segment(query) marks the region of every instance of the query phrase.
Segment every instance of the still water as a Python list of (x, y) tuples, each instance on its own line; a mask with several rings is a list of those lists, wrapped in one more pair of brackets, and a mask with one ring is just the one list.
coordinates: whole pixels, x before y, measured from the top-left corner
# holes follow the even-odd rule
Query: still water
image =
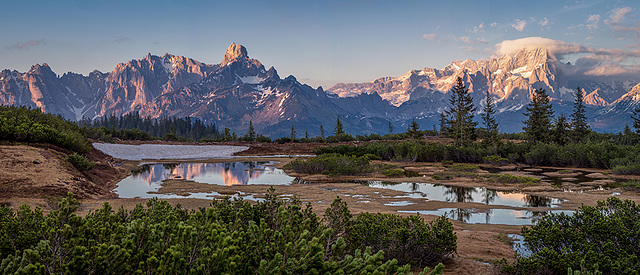
[[(145, 198), (160, 197), (158, 198), (175, 197), (175, 195), (150, 194), (147, 192), (155, 192), (160, 188), (163, 180), (174, 179), (181, 179), (217, 185), (225, 185), (229, 186), (236, 185), (261, 184), (268, 185), (283, 185), (290, 184), (295, 178), (288, 176), (283, 170), (270, 166), (277, 162), (250, 161), (250, 162), (206, 163), (154, 163), (141, 165), (134, 171), (132, 175), (120, 181), (114, 191), (122, 198), (131, 198), (136, 197)], [(197, 193), (187, 197), (192, 198), (210, 198), (214, 193)]]
[(562, 199), (526, 194), (518, 192), (510, 192), (493, 190), (482, 187), (464, 187), (425, 183), (400, 183), (376, 181), (370, 181), (366, 183), (371, 187), (390, 189), (409, 193), (407, 197), (420, 198), (425, 198), (429, 200), (452, 202), (467, 202), (480, 203), (488, 205), (502, 205), (516, 207), (557, 207), (562, 203)]
[(490, 209), (485, 211), (477, 212), (473, 209), (455, 208), (443, 208), (432, 211), (423, 210), (419, 211), (397, 211), (404, 213), (415, 213), (433, 215), (444, 216), (450, 219), (472, 224), (496, 224), (519, 225), (533, 225), (542, 217), (548, 213), (563, 213), (571, 216), (575, 211), (569, 210), (534, 211), (524, 210), (498, 209)]

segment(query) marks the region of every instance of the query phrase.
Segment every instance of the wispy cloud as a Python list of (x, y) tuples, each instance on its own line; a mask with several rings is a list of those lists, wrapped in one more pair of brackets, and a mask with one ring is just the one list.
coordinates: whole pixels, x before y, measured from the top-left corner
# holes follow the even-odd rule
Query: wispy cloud
[(435, 33), (432, 33), (428, 34), (423, 34), (422, 38), (433, 41), (434, 40), (436, 40), (436, 35)]
[(587, 24), (585, 26), (590, 30), (598, 29), (599, 27), (599, 23), (601, 19), (601, 16), (598, 14), (592, 14), (591, 16), (590, 14), (587, 20)]
[(476, 34), (480, 33), (484, 33), (486, 32), (484, 28), (484, 23), (479, 24), (478, 26), (474, 26), (472, 30), (471, 31), (471, 32)]
[(455, 36), (453, 37), (455, 41), (458, 41), (468, 45), (474, 45), (485, 44), (487, 43), (486, 39), (482, 38), (476, 38), (474, 39), (468, 36), (460, 37), (455, 37)]
[(7, 46), (6, 49), (13, 50), (27, 50), (28, 48), (40, 45), (45, 44), (45, 40), (44, 39), (41, 39), (37, 40), (32, 40), (24, 43), (18, 42), (15, 44)]
[(631, 12), (632, 8), (628, 7), (624, 7), (622, 8), (618, 8), (611, 11), (609, 19), (604, 20), (604, 23), (611, 26), (614, 25), (621, 23), (626, 18), (627, 14)]
[(493, 22), (491, 23), (490, 24), (491, 27), (495, 27), (499, 24), (497, 22)]
[(538, 23), (539, 26), (543, 27), (547, 27), (549, 26), (549, 22), (548, 18), (544, 17), (546, 18), (544, 18), (540, 21)]
[(511, 25), (513, 28), (520, 32), (522, 32), (526, 26), (527, 25), (527, 21), (525, 20), (516, 19), (514, 24)]
[(119, 44), (125, 42), (130, 41), (131, 39), (127, 37), (118, 37), (114, 39), (113, 38), (112, 42), (115, 43)]

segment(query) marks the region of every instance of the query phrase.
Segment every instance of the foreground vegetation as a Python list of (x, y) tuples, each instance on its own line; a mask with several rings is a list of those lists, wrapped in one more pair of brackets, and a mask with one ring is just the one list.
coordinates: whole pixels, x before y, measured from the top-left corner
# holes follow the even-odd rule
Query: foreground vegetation
[(532, 251), (532, 256), (520, 258), (510, 265), (504, 260), (498, 263), (503, 273), (508, 274), (566, 274), (568, 269), (587, 271), (599, 271), (605, 274), (638, 274), (640, 270), (640, 221), (638, 217), (640, 213), (640, 206), (629, 200), (622, 201), (614, 197), (604, 202), (598, 202), (597, 206), (583, 206), (571, 216), (563, 214), (547, 214), (537, 222), (535, 226), (521, 228), (526, 246)]
[[(277, 198), (272, 189), (267, 193), (265, 201), (254, 204), (242, 201), (214, 200), (209, 208), (192, 211), (169, 205), (166, 201), (148, 200), (146, 208), (138, 204), (131, 212), (121, 209), (114, 211), (106, 202), (102, 208), (82, 218), (74, 214), (80, 204), (70, 195), (59, 202), (58, 207), (45, 216), (39, 208), (32, 210), (25, 204), (15, 213), (6, 206), (0, 209), (0, 274), (43, 274), (47, 273), (100, 274), (184, 273), (195, 274), (270, 274), (310, 274), (329, 273), (404, 274), (410, 270), (410, 264), (422, 266), (435, 264), (456, 252), (456, 236), (451, 223), (443, 217), (426, 224), (417, 216), (405, 218), (396, 215), (368, 214), (351, 215), (345, 203), (337, 199), (327, 211), (324, 224), (311, 210), (310, 204), (303, 208), (300, 201), (295, 198), (287, 201)], [(430, 275), (442, 272), (443, 265), (439, 263)]]

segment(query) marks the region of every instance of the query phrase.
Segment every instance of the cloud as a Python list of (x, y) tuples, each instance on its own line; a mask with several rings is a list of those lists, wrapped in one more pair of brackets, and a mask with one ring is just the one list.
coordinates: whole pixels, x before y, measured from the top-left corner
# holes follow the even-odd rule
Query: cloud
[(539, 22), (538, 23), (539, 26), (544, 27), (549, 25), (549, 21), (548, 18), (544, 17), (546, 18), (544, 18)]
[(489, 25), (492, 27), (495, 27), (499, 24), (497, 22), (493, 22)]
[(632, 8), (628, 7), (623, 7), (625, 8), (619, 8), (612, 10), (609, 19), (603, 21), (608, 25), (615, 25), (621, 23), (626, 17), (628, 13), (632, 11)]
[[(558, 63), (566, 75), (574, 78), (599, 77), (632, 77), (636, 78), (640, 71), (640, 50), (610, 49), (596, 49), (591, 47), (587, 47), (574, 43), (569, 43), (552, 39), (539, 37), (529, 37), (515, 40), (506, 40), (495, 45), (494, 55), (514, 54), (521, 49), (529, 49), (544, 48), (558, 60), (565, 63)], [(573, 61), (571, 63), (567, 62), (569, 60)]]
[(131, 39), (127, 37), (120, 37), (113, 39), (112, 42), (119, 44), (125, 42), (132, 40)]
[(585, 25), (589, 30), (598, 29), (599, 27), (599, 25), (598, 25), (601, 19), (601, 16), (598, 14), (592, 14), (591, 16), (590, 14), (587, 20), (587, 24)]
[(485, 33), (484, 27), (484, 23), (479, 24), (478, 26), (474, 26), (472, 30), (471, 31), (471, 32), (476, 34), (481, 33)]
[(482, 38), (479, 38), (473, 39), (468, 36), (462, 37), (457, 37), (453, 36), (454, 40), (461, 42), (465, 44), (472, 45), (485, 44), (487, 43), (486, 39)]
[(520, 32), (522, 32), (524, 29), (527, 23), (527, 21), (525, 20), (516, 19), (514, 24), (511, 25), (513, 28)]
[(527, 49), (546, 48), (551, 54), (558, 55), (573, 53), (587, 52), (588, 48), (576, 44), (572, 44), (547, 38), (537, 37), (529, 37), (513, 40), (506, 40), (495, 45), (496, 49), (495, 54), (500, 55), (508, 54), (511, 55), (522, 49)]
[(41, 39), (37, 40), (33, 40), (23, 43), (21, 43), (19, 42), (13, 45), (7, 46), (6, 49), (13, 50), (25, 50), (31, 47), (32, 47), (40, 45), (45, 44), (45, 43), (44, 39)]
[(423, 34), (422, 38), (433, 41), (434, 40), (436, 39), (436, 34), (434, 33), (430, 33), (432, 34)]

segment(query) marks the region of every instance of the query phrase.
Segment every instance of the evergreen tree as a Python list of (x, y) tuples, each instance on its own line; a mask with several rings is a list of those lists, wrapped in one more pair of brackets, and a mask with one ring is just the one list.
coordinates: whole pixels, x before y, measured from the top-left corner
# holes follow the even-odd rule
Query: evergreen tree
[(337, 116), (336, 125), (334, 131), (334, 135), (337, 137), (345, 134), (342, 123), (341, 122), (339, 118), (339, 116)]
[(225, 141), (231, 141), (232, 139), (231, 133), (230, 129), (225, 127), (224, 129), (224, 133), (223, 136)]
[(245, 137), (246, 140), (249, 141), (255, 141), (256, 135), (254, 128), (252, 124), (252, 121), (250, 120), (249, 128), (247, 133)]
[(532, 100), (526, 108), (524, 115), (527, 116), (527, 120), (523, 121), (524, 125), (523, 129), (529, 141), (533, 143), (541, 142), (548, 143), (551, 139), (551, 135), (553, 112), (549, 97), (544, 89), (535, 89)]
[(393, 134), (393, 127), (390, 121), (388, 123), (388, 133), (389, 135)]
[(458, 147), (470, 144), (472, 142), (476, 139), (475, 127), (477, 126), (477, 122), (473, 122), (474, 113), (476, 109), (473, 105), (473, 99), (469, 93), (467, 88), (460, 77), (458, 77), (456, 85), (452, 88), (450, 102), (451, 105), (449, 109), (446, 109), (443, 115), (441, 115), (441, 131), (445, 136), (456, 139), (454, 143)]
[(485, 105), (483, 108), (482, 121), (483, 119), (484, 128), (486, 136), (484, 140), (483, 140), (486, 145), (491, 144), (494, 148), (494, 150), (497, 145), (498, 140), (499, 142), (498, 135), (498, 124), (494, 117), (496, 112), (493, 105), (493, 101), (491, 96), (488, 90), (486, 92)]
[(305, 139), (309, 139), (308, 130), (305, 130)]
[(636, 132), (640, 134), (640, 107), (633, 109), (633, 115), (632, 113), (631, 117), (633, 121), (633, 126), (636, 130)]
[(291, 140), (296, 139), (296, 129), (295, 131), (294, 126), (292, 123), (291, 127), (290, 138), (293, 139)]
[(325, 139), (325, 135), (323, 127), (323, 125), (320, 125), (320, 136), (323, 140)]
[(583, 91), (578, 87), (575, 94), (574, 109), (571, 115), (571, 126), (573, 130), (573, 141), (580, 141), (584, 137), (590, 132), (590, 128), (587, 123), (586, 110), (585, 111), (584, 96)]
[(412, 120), (407, 129), (407, 134), (413, 138), (418, 139), (420, 139), (422, 135), (422, 132), (418, 129), (420, 129), (420, 124), (413, 119)]
[(557, 118), (553, 128), (553, 141), (560, 145), (564, 145), (570, 141), (570, 128), (571, 126), (566, 117), (562, 112), (558, 118)]

